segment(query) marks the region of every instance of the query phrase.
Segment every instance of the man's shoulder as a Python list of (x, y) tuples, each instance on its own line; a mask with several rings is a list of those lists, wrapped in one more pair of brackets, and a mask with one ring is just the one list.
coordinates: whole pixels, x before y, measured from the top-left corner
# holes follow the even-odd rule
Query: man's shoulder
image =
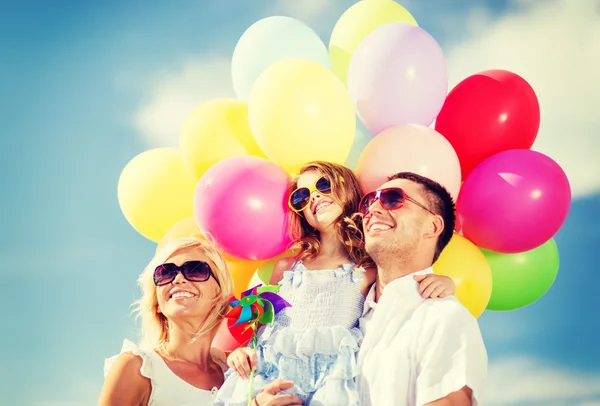
[(461, 302), (454, 296), (438, 299), (426, 299), (423, 303), (416, 311), (420, 313), (424, 319), (432, 321), (438, 326), (453, 325), (468, 325), (479, 328), (477, 320)]

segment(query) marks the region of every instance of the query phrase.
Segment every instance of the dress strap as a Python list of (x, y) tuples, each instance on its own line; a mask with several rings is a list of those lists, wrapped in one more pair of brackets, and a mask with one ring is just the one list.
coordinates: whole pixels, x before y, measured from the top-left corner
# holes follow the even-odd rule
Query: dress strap
[(221, 350), (215, 347), (211, 347), (211, 356), (214, 362), (216, 363), (220, 366), (224, 373), (229, 369), (228, 365), (227, 364), (227, 358), (225, 353)]
[(130, 353), (139, 357), (142, 359), (142, 365), (140, 369), (141, 375), (152, 380), (153, 375), (152, 370), (152, 355), (147, 351), (142, 350), (142, 349), (132, 342), (128, 340), (124, 340), (120, 353), (109, 358), (105, 359), (104, 366), (104, 373), (105, 379), (108, 374), (118, 356), (124, 353)]

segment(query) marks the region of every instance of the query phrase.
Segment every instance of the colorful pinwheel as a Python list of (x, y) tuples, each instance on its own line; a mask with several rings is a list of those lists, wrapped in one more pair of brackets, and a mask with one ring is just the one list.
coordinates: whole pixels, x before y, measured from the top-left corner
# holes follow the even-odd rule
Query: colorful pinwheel
[[(255, 334), (259, 324), (265, 324), (272, 323), (276, 314), (283, 309), (291, 305), (277, 294), (280, 288), (278, 285), (272, 286), (264, 286), (261, 284), (241, 293), (239, 301), (234, 297), (230, 298), (229, 302), (231, 309), (224, 317), (236, 321), (229, 326), (233, 336), (239, 340), (240, 334), (252, 329)], [(236, 328), (233, 327), (240, 326)]]
[[(242, 293), (239, 300), (234, 297), (230, 298), (229, 303), (232, 309), (224, 316), (228, 319), (228, 326), (231, 334), (240, 344), (246, 341), (248, 336), (248, 332), (252, 332), (251, 336), (254, 350), (256, 350), (258, 325), (272, 323), (276, 314), (285, 308), (291, 306), (289, 303), (277, 294), (280, 288), (278, 285), (273, 286), (271, 285), (264, 286), (260, 284)], [(254, 379), (254, 368), (251, 372), (250, 383), (250, 388), (248, 396), (248, 405), (251, 405)]]

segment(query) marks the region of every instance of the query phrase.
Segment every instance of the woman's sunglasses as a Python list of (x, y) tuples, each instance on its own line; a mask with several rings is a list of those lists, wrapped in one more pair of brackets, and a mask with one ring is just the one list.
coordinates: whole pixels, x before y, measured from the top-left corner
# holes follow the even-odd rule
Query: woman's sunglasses
[(325, 176), (321, 176), (311, 187), (302, 187), (295, 190), (291, 193), (289, 197), (288, 204), (291, 209), (297, 213), (302, 211), (309, 205), (313, 191), (317, 190), (324, 195), (330, 195), (332, 191), (331, 183)]
[(203, 261), (188, 261), (179, 266), (173, 263), (165, 263), (156, 267), (153, 276), (154, 282), (156, 286), (162, 286), (171, 283), (180, 271), (185, 279), (192, 282), (205, 282), (212, 276), (220, 287), (220, 285), (209, 264)]
[(369, 211), (369, 209), (378, 199), (383, 209), (388, 210), (395, 210), (401, 208), (407, 200), (413, 203), (434, 215), (437, 215), (425, 206), (406, 194), (403, 189), (396, 187), (392, 187), (371, 192), (365, 195), (361, 200), (359, 207), (359, 211), (365, 216)]

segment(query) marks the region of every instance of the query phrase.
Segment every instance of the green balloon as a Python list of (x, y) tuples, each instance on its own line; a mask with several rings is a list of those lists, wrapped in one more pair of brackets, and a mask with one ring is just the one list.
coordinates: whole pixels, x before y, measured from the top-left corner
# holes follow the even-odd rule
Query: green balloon
[(559, 264), (559, 255), (557, 246), (553, 238), (542, 245), (532, 250), (514, 254), (502, 254), (481, 249), (487, 260), (492, 273), (492, 290), (491, 297), (486, 309), (494, 311), (508, 311), (524, 307), (536, 301), (546, 293), (553, 284), (558, 272)]

